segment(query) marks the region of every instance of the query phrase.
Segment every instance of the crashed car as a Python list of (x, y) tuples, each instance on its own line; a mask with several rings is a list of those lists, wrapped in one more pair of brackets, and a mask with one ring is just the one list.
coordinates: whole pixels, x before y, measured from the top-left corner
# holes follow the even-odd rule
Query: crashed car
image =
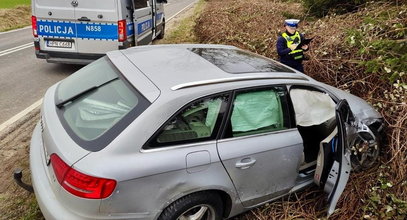
[(348, 93), (317, 81), (278, 62), (231, 46), (215, 45), (162, 45), (158, 46), (146, 46), (111, 52), (48, 89), (43, 100), (40, 120), (33, 133), (30, 149), (30, 165), (33, 188), (41, 210), (46, 219), (215, 219), (228, 218), (270, 201), (316, 184), (327, 194), (328, 215), (332, 214), (349, 178), (352, 165), (359, 170), (369, 167), (375, 162), (379, 151), (380, 133), (383, 127), (382, 116), (363, 100)]

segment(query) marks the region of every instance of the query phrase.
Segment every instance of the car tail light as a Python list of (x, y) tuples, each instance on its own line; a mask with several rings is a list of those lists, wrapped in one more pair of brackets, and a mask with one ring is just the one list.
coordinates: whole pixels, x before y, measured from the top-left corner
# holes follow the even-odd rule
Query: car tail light
[(72, 194), (82, 198), (95, 199), (102, 199), (107, 197), (111, 195), (117, 185), (115, 180), (96, 177), (90, 176), (75, 170), (69, 166), (56, 154), (52, 154), (50, 158), (53, 169), (57, 179), (63, 188)]
[(119, 21), (118, 22), (118, 41), (121, 42), (125, 42), (123, 41), (127, 40), (126, 24), (126, 20), (121, 20)]
[(32, 16), (31, 20), (32, 22), (32, 32), (34, 37), (38, 37), (37, 26), (37, 20), (36, 16)]

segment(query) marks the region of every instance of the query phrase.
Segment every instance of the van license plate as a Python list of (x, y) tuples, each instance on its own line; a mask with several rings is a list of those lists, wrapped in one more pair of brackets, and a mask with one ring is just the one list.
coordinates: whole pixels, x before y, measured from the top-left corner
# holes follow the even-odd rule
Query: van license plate
[(54, 41), (50, 40), (48, 41), (47, 42), (47, 46), (50, 47), (65, 48), (72, 48), (72, 42), (66, 41)]

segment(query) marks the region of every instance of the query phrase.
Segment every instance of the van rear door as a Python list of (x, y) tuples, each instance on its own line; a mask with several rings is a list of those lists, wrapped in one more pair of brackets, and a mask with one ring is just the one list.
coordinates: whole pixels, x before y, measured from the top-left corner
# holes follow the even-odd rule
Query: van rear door
[(152, 42), (152, 32), (153, 24), (152, 1), (147, 1), (133, 0), (133, 4), (134, 12), (133, 16), (134, 20), (135, 37), (136, 41), (136, 45), (146, 45)]
[(75, 8), (75, 19), (77, 22), (77, 47), (79, 53), (88, 53), (101, 54), (109, 51), (118, 49), (118, 23), (119, 19), (118, 0), (106, 0), (102, 1), (98, 0), (79, 0), (78, 4)]
[(76, 47), (74, 40), (76, 37), (76, 30), (74, 17), (75, 15), (74, 5), (74, 1), (58, 0), (36, 0), (32, 2), (33, 6), (33, 14), (37, 19), (37, 29), (40, 46), (41, 50), (61, 52), (77, 52)]

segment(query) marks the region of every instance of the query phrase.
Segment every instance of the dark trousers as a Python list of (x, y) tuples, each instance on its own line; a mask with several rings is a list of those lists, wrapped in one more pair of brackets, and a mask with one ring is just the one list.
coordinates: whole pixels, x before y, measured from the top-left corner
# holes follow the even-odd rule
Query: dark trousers
[(284, 60), (280, 60), (280, 62), (297, 70), (303, 73), (304, 73), (304, 69), (302, 63), (302, 61), (289, 60), (289, 61)]

